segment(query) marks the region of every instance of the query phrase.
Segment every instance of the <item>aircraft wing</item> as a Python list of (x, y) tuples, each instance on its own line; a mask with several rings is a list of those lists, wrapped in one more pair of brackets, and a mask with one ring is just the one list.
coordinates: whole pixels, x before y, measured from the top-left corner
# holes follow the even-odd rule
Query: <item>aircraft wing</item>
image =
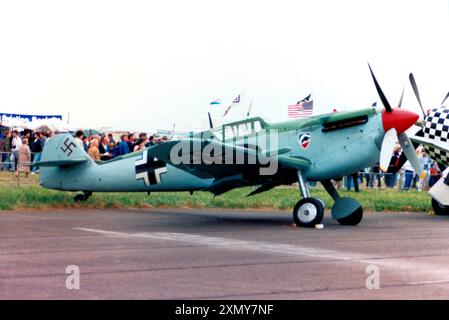
[(429, 156), (438, 162), (447, 166), (449, 165), (449, 144), (438, 141), (431, 139), (419, 136), (412, 136), (411, 139), (413, 143), (421, 144), (426, 147), (429, 151)]
[[(151, 148), (152, 154), (157, 158), (201, 178), (214, 178), (216, 182), (215, 186), (217, 190), (211, 191), (216, 194), (220, 194), (239, 186), (253, 184), (269, 180), (273, 183), (283, 173), (307, 169), (310, 165), (309, 159), (292, 157), (284, 155), (292, 149), (288, 147), (263, 152), (252, 148), (223, 143), (217, 141), (196, 139), (184, 140), (166, 142)], [(261, 176), (262, 169), (268, 174), (273, 167), (273, 161), (276, 161), (276, 172), (264, 180)], [(207, 157), (203, 157), (204, 154), (208, 155), (212, 155), (215, 162), (211, 163), (211, 159)], [(281, 178), (278, 184), (282, 184)], [(297, 175), (293, 175), (295, 179)]]

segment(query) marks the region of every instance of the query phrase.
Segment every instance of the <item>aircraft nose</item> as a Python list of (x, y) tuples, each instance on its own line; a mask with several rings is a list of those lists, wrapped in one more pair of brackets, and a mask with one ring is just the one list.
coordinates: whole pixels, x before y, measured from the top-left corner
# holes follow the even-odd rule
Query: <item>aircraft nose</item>
[(415, 124), (419, 117), (416, 113), (409, 111), (401, 109), (396, 108), (389, 112), (383, 109), (382, 115), (382, 119), (384, 131), (386, 132), (394, 127), (396, 130), (398, 135), (404, 132), (414, 124)]

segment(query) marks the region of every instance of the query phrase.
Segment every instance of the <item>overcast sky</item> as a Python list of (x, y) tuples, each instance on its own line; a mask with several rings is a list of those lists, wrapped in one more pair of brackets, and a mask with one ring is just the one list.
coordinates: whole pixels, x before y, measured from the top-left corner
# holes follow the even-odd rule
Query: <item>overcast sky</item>
[(403, 107), (418, 111), (407, 77), (410, 70), (415, 73), (423, 101), (429, 107), (437, 105), (449, 90), (449, 1), (443, 0), (308, 1), (177, 0), (167, 1), (8, 1), (0, 0), (0, 112), (42, 114), (49, 113), (70, 114), (71, 122), (86, 126), (111, 126), (151, 131), (158, 128), (171, 128), (175, 121), (178, 130), (200, 125), (211, 109), (218, 123), (226, 106), (210, 107), (209, 102), (216, 98), (231, 99), (244, 89), (244, 105), (254, 98), (253, 115), (260, 115), (271, 121), (287, 120), (287, 105), (310, 93), (314, 92), (316, 113), (330, 112), (334, 108), (340, 110), (367, 107), (378, 98), (366, 63), (370, 62), (391, 103), (397, 104), (403, 85), (408, 84)]

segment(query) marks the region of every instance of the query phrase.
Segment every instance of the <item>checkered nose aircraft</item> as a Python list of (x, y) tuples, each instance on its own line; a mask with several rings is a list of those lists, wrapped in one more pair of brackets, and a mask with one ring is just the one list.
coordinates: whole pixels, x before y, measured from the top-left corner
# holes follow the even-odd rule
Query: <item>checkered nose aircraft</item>
[(445, 103), (449, 97), (449, 92), (441, 102), (441, 106), (431, 109), (427, 114), (424, 110), (417, 85), (412, 72), (409, 77), (413, 90), (423, 113), (424, 120), (421, 124), (421, 129), (411, 139), (415, 145), (422, 145), (430, 158), (434, 159), (439, 165), (440, 169), (444, 171), (443, 176), (428, 192), (432, 198), (432, 204), (435, 214), (440, 215), (449, 215), (449, 127), (449, 107)]
[(324, 201), (310, 196), (308, 182), (321, 182), (334, 201), (331, 211), (332, 217), (343, 225), (357, 225), (362, 219), (363, 211), (359, 202), (350, 197), (340, 197), (331, 180), (355, 173), (380, 161), (382, 167), (388, 167), (397, 138), (412, 163), (419, 169), (419, 163), (411, 142), (405, 132), (419, 118), (415, 113), (391, 107), (370, 68), (371, 74), (385, 108), (368, 108), (352, 111), (338, 112), (278, 123), (269, 123), (258, 117), (226, 124), (219, 128), (207, 130), (177, 141), (170, 141), (107, 161), (94, 161), (79, 147), (70, 134), (60, 134), (48, 140), (44, 148), (41, 161), (40, 182), (43, 187), (60, 190), (83, 192), (75, 197), (75, 201), (83, 201), (89, 198), (93, 192), (144, 192), (185, 191), (192, 193), (199, 190), (206, 191), (219, 195), (235, 188), (249, 186), (256, 187), (249, 195), (261, 193), (280, 185), (290, 185), (297, 182), (302, 199), (297, 202), (293, 209), (293, 219), (299, 226), (312, 227), (321, 222), (324, 214)]

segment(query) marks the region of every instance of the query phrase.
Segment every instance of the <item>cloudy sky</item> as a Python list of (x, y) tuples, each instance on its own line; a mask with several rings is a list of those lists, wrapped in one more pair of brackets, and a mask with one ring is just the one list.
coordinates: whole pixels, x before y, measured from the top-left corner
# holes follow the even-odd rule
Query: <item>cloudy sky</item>
[[(318, 1), (183, 0), (151, 1), (6, 1), (0, 0), (0, 112), (38, 114), (52, 113), (69, 114), (71, 122), (85, 126), (109, 126), (151, 131), (160, 128), (171, 128), (174, 122), (179, 130), (200, 126), (210, 110), (218, 123), (225, 107), (210, 107), (208, 102), (220, 97), (226, 101), (243, 91), (245, 104), (254, 99), (252, 114), (274, 121), (287, 119), (287, 106), (313, 91), (315, 99), (316, 113), (326, 113), (333, 109), (346, 110), (369, 106), (377, 97), (367, 66), (369, 60), (392, 105), (397, 103), (403, 86), (407, 83), (404, 107), (417, 111), (417, 104), (406, 79), (410, 70), (415, 73), (424, 103), (429, 106), (437, 105), (449, 89), (449, 0), (420, 1), (416, 0)], [(238, 118), (240, 110), (232, 115)]]

